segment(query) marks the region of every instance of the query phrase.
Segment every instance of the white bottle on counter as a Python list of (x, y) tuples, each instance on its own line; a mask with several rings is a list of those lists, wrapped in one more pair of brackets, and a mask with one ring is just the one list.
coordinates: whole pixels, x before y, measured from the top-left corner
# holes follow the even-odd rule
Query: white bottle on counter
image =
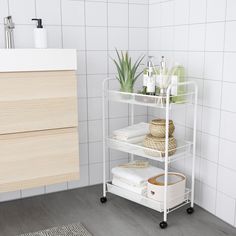
[(42, 20), (42, 19), (32, 19), (33, 21), (37, 21), (37, 28), (34, 29), (34, 42), (35, 48), (42, 49), (48, 48), (47, 47), (47, 31), (44, 27), (43, 29)]

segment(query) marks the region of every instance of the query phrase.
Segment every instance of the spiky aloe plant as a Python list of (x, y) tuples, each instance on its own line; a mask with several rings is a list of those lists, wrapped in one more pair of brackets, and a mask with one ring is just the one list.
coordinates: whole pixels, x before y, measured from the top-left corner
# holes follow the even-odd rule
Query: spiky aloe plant
[(120, 54), (117, 49), (116, 52), (118, 58), (117, 62), (114, 58), (113, 60), (116, 66), (118, 73), (118, 74), (116, 77), (119, 82), (121, 87), (120, 91), (123, 92), (131, 92), (132, 94), (133, 90), (134, 84), (138, 78), (142, 73), (143, 72), (138, 73), (137, 71), (144, 57), (145, 56), (138, 58), (132, 66), (132, 60), (127, 51), (124, 54), (122, 50)]

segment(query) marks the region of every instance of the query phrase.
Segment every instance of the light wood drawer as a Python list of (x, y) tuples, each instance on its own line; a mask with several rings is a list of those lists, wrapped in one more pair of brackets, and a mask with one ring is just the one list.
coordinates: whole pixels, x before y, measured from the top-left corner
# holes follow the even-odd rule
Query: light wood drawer
[(77, 85), (76, 76), (74, 71), (60, 71), (55, 72), (32, 72), (10, 73), (0, 73), (0, 101), (11, 101), (28, 100), (53, 98), (57, 98), (70, 97), (77, 96)]
[(12, 191), (21, 189), (30, 188), (46, 185), (62, 182), (78, 179), (79, 177), (78, 139), (77, 128), (69, 128), (65, 129), (61, 129), (44, 131), (23, 133), (7, 135), (0, 135), (0, 192)]
[(56, 98), (32, 100), (0, 102), (0, 134), (13, 133), (20, 132), (33, 131), (58, 128), (71, 127), (77, 126), (77, 97), (69, 97), (67, 98)]

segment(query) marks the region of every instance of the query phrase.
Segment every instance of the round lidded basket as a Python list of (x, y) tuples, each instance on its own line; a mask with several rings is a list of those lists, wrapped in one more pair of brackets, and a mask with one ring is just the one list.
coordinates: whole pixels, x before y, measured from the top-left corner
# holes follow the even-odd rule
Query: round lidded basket
[[(153, 151), (145, 149), (144, 148), (144, 152), (149, 155), (157, 157), (164, 157), (165, 155), (165, 138), (158, 138), (150, 134), (147, 134), (143, 142), (144, 147), (145, 147), (156, 150), (157, 151)], [(170, 138), (169, 136), (168, 151), (168, 155), (170, 156), (174, 154), (175, 154), (177, 146), (176, 140), (172, 135)]]
[[(166, 126), (166, 120), (164, 119), (155, 119), (150, 122), (149, 127), (150, 132), (154, 137), (161, 138), (165, 138)], [(174, 124), (172, 120), (169, 120), (169, 137), (171, 137), (173, 135), (175, 128)]]

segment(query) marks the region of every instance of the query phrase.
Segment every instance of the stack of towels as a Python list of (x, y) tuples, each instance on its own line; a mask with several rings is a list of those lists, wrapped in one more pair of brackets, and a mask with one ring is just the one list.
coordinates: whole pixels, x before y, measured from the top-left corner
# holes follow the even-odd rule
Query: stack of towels
[(118, 140), (125, 141), (129, 143), (136, 143), (141, 142), (144, 140), (145, 134), (146, 136), (149, 132), (149, 124), (141, 122), (142, 123), (140, 123), (117, 130), (116, 129), (113, 133), (114, 138)]
[(149, 165), (147, 167), (143, 168), (137, 168), (121, 166), (115, 167), (112, 170), (113, 177), (112, 184), (138, 194), (146, 196), (147, 190), (147, 183), (148, 179), (152, 177), (163, 173), (163, 170), (159, 168)]

